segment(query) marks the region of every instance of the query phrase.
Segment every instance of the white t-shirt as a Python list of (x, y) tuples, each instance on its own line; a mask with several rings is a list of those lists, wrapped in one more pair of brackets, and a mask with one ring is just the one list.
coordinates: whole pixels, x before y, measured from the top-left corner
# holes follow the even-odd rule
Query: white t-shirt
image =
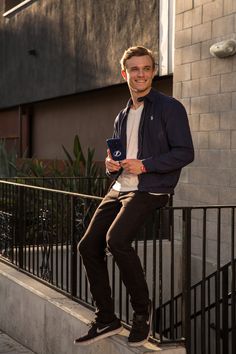
[[(138, 147), (138, 135), (141, 116), (143, 108), (143, 103), (136, 110), (131, 108), (128, 115), (127, 122), (127, 127), (126, 131), (127, 139), (127, 146), (126, 159), (137, 159)], [(115, 183), (113, 187), (114, 190), (122, 192), (127, 192), (131, 191), (138, 190), (138, 176), (133, 174), (127, 173), (124, 170)]]

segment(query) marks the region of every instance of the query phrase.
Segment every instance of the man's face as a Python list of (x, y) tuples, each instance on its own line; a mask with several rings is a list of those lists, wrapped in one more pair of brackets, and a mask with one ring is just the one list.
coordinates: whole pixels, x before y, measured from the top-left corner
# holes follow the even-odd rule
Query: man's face
[(130, 91), (136, 94), (144, 95), (148, 93), (151, 88), (152, 82), (155, 72), (151, 58), (147, 55), (142, 56), (134, 56), (126, 61), (126, 70), (122, 70), (122, 77), (126, 80), (129, 87)]

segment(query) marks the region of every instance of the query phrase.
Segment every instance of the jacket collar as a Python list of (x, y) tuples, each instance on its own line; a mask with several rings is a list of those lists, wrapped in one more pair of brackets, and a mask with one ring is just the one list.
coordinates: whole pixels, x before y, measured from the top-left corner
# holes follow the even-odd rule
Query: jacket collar
[[(143, 101), (147, 101), (145, 100), (152, 102), (157, 99), (156, 98), (157, 91), (156, 91), (152, 88), (146, 96), (140, 97), (138, 99), (139, 102)], [(129, 109), (133, 103), (132, 99), (131, 97), (127, 103), (126, 109)]]

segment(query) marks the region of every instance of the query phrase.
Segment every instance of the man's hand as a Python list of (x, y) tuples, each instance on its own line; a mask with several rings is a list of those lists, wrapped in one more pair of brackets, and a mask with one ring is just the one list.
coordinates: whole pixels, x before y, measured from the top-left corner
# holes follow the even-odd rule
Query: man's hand
[(112, 173), (113, 172), (118, 172), (120, 170), (121, 166), (119, 162), (113, 160), (109, 149), (107, 149), (107, 156), (105, 160), (105, 165), (107, 170)]
[(121, 161), (121, 163), (120, 164), (127, 173), (138, 175), (144, 172), (142, 169), (143, 168), (143, 164), (141, 160), (133, 159), (128, 159)]

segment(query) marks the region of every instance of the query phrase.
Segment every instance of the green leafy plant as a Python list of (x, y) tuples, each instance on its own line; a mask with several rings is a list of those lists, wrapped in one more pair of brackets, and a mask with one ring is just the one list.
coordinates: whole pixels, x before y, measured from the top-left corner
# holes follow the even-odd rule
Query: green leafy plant
[[(62, 190), (66, 190), (102, 196), (107, 191), (108, 185), (108, 180), (105, 175), (103, 170), (98, 166), (94, 160), (95, 150), (94, 148), (88, 148), (86, 156), (84, 153), (78, 136), (77, 134), (74, 139), (72, 154), (68, 151), (64, 145), (61, 145), (65, 155), (65, 160), (60, 161), (56, 160), (51, 160), (50, 163), (36, 159), (26, 159), (21, 165), (18, 171), (18, 176), (25, 177), (23, 176), (32, 177), (32, 182), (28, 177), (27, 183), (35, 183), (40, 186), (48, 187)], [(36, 181), (35, 177), (38, 178)]]
[(5, 140), (1, 138), (0, 143), (0, 178), (15, 177), (17, 174), (16, 162), (17, 156), (16, 149), (12, 148), (12, 149), (8, 151), (6, 148)]
[[(73, 150), (73, 156), (69, 153), (67, 149), (63, 146), (63, 150), (67, 158), (66, 162), (66, 170), (65, 172), (68, 177), (75, 177), (79, 176), (85, 179), (75, 180), (75, 185), (73, 186), (73, 190), (81, 190), (86, 193), (93, 194), (97, 194), (102, 195), (107, 189), (107, 180), (102, 169), (97, 166), (94, 160), (95, 149), (88, 148), (87, 152), (87, 156), (85, 156), (81, 146), (80, 141), (77, 134), (74, 139)], [(103, 177), (103, 179), (100, 178)]]
[(94, 161), (95, 148), (91, 149), (89, 148), (88, 147), (86, 159), (81, 146), (80, 141), (78, 135), (76, 135), (74, 139), (73, 150), (73, 155), (75, 156), (71, 156), (67, 149), (63, 146), (62, 147), (65, 154), (67, 158), (66, 164), (67, 168), (67, 175), (72, 176), (76, 176), (97, 177), (102, 174), (101, 169), (100, 170)]
[(46, 168), (45, 164), (41, 161), (37, 159), (26, 159), (28, 160), (24, 162), (20, 170), (19, 169), (20, 175), (24, 175), (32, 177), (44, 177), (46, 174)]

